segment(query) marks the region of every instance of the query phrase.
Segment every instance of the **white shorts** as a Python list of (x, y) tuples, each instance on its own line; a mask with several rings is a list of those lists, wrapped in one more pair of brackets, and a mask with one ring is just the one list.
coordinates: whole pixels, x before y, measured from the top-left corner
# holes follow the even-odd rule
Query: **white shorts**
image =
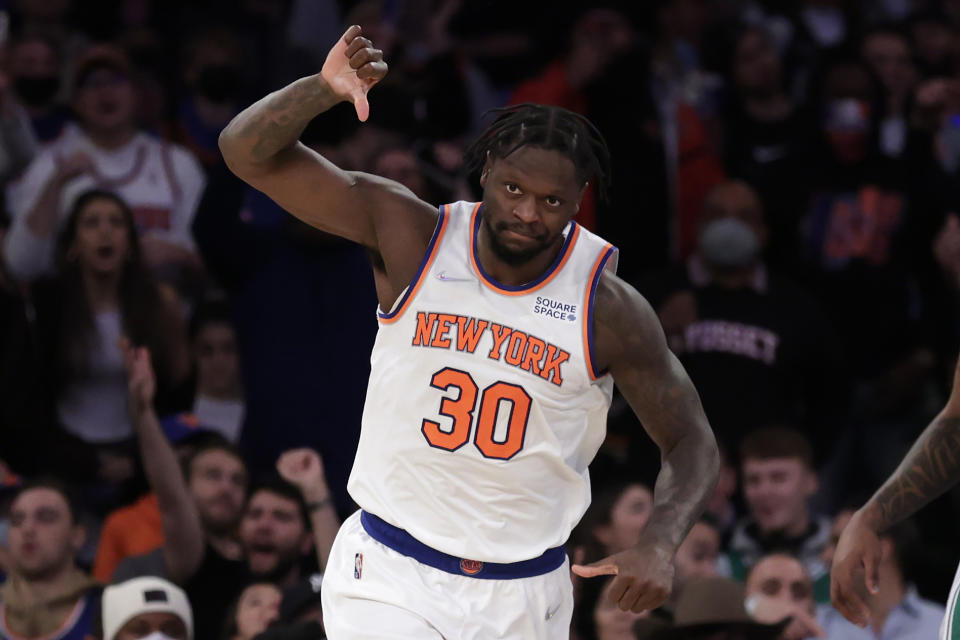
[(325, 629), (329, 640), (382, 639), (434, 639), (461, 640), (503, 638), (518, 639), (569, 639), (573, 597), (568, 560), (552, 571), (531, 577), (511, 579), (481, 579), (450, 573), (425, 565), (374, 540), (362, 527), (359, 510), (344, 522), (334, 542), (324, 575), (321, 593)]

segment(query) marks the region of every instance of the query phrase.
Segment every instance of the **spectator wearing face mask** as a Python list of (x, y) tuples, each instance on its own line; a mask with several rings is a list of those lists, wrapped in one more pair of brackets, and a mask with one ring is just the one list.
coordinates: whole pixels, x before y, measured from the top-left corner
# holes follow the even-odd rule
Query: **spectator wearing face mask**
[[(184, 288), (201, 278), (202, 266), (189, 229), (206, 181), (202, 170), (193, 155), (181, 147), (161, 141), (138, 129), (135, 120), (136, 93), (131, 79), (132, 65), (123, 51), (109, 45), (94, 45), (77, 60), (73, 82), (73, 107), (79, 123), (66, 126), (62, 135), (36, 156), (22, 176), (7, 188), (8, 205), (13, 222), (3, 248), (7, 265), (14, 276), (30, 282), (51, 271), (54, 265), (54, 239), (77, 195), (93, 187), (114, 191), (129, 204), (140, 236), (145, 261), (154, 274)], [(75, 170), (65, 175), (64, 166), (73, 166)]]
[(812, 136), (816, 141), (812, 195), (806, 207), (799, 236), (807, 273), (807, 284), (816, 292), (845, 346), (864, 410), (881, 415), (900, 412), (919, 401), (919, 393), (930, 369), (931, 358), (922, 328), (929, 301), (917, 296), (919, 252), (929, 253), (929, 242), (915, 240), (918, 227), (930, 214), (929, 208), (937, 196), (925, 181), (930, 166), (921, 158), (894, 158), (879, 152), (877, 138), (880, 86), (866, 62), (841, 55), (826, 62), (813, 96), (816, 126)]
[(104, 591), (102, 599), (102, 640), (193, 640), (193, 619), (190, 603), (183, 590), (164, 579), (152, 577), (141, 577), (108, 587)]
[(762, 205), (755, 191), (743, 182), (728, 181), (710, 191), (699, 219), (696, 250), (686, 264), (641, 284), (640, 288), (658, 312), (670, 345), (694, 381), (718, 438), (729, 451), (736, 451), (743, 434), (775, 421), (788, 420), (826, 433), (835, 427), (846, 406), (839, 348), (818, 304), (802, 291), (767, 268), (763, 254), (768, 236)]
[(34, 33), (15, 38), (10, 47), (7, 68), (14, 95), (27, 114), (34, 136), (42, 143), (51, 142), (59, 136), (70, 118), (70, 110), (60, 101), (62, 70), (62, 54), (56, 40), (41, 33)]
[(193, 152), (204, 166), (209, 168), (219, 161), (220, 155), (217, 145), (217, 139), (220, 132), (239, 110), (243, 87), (244, 50), (236, 35), (222, 28), (200, 32), (191, 39), (186, 48), (183, 78), (187, 91), (177, 110), (177, 120), (172, 137)]

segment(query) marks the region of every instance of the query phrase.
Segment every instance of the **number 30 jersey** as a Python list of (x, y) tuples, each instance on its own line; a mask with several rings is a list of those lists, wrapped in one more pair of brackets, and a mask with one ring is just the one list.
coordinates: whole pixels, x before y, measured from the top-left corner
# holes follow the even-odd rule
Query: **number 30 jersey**
[(455, 556), (487, 562), (509, 563), (537, 557), (547, 549), (564, 544), (590, 502), (589, 465), (604, 438), (613, 382), (608, 374), (595, 370), (591, 350), (594, 294), (603, 269), (615, 269), (617, 249), (574, 222), (568, 224), (562, 249), (547, 272), (524, 286), (504, 286), (485, 273), (477, 256), (477, 239), (483, 212), (480, 203), (459, 202), (441, 207), (438, 223), (416, 278), (388, 313), (377, 311), (380, 325), (374, 348), (359, 445), (347, 489), (360, 507), (403, 529), (428, 546)]

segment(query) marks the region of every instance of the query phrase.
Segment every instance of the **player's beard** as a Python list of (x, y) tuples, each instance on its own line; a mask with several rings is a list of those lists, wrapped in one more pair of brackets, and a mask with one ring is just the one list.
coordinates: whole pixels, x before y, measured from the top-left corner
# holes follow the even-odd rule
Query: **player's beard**
[(501, 261), (511, 266), (521, 266), (548, 250), (557, 243), (558, 237), (550, 238), (547, 233), (532, 237), (536, 242), (526, 249), (519, 250), (511, 249), (500, 241), (498, 233), (512, 228), (505, 222), (498, 223), (495, 229), (487, 216), (482, 216), (482, 222), (487, 232), (493, 254)]

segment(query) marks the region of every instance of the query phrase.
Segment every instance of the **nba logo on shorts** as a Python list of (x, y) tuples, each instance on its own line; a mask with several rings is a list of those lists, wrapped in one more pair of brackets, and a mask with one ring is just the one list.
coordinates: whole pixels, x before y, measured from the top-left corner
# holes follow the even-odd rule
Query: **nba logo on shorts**
[(363, 557), (362, 553), (355, 553), (354, 573), (354, 577), (359, 580), (362, 576), (362, 571)]

